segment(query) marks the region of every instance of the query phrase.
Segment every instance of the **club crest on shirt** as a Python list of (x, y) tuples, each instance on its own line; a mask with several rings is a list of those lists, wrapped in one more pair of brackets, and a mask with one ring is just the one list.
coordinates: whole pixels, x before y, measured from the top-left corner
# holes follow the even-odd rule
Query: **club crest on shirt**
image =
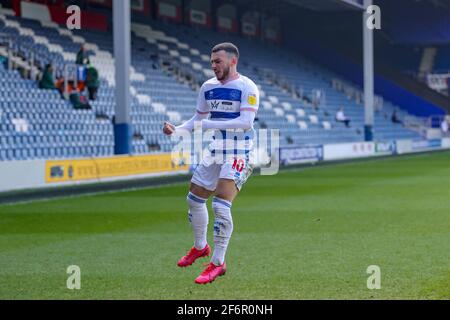
[(232, 100), (239, 99), (239, 94), (241, 93), (237, 90), (231, 90), (230, 93), (230, 97)]

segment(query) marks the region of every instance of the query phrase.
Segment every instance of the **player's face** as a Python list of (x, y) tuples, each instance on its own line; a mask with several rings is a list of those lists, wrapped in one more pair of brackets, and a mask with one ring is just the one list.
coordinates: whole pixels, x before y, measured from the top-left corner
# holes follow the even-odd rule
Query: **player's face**
[(229, 54), (223, 50), (219, 51), (211, 54), (211, 67), (215, 74), (217, 79), (220, 81), (226, 80), (228, 77), (230, 73), (230, 68), (233, 62), (233, 58), (231, 58)]

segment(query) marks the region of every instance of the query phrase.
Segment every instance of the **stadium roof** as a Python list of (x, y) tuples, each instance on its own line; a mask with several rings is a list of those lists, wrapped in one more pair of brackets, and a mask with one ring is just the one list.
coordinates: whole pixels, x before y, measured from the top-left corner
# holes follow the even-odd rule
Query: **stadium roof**
[[(355, 10), (359, 10), (363, 9), (364, 0), (283, 0), (284, 2), (301, 7), (316, 11), (340, 11)], [(405, 3), (405, 8), (415, 2), (417, 3), (422, 2), (428, 3), (428, 4), (437, 8), (450, 9), (450, 0), (403, 0)], [(379, 1), (373, 0), (374, 5)]]
[(334, 11), (355, 10), (360, 10), (363, 8), (362, 4), (363, 0), (283, 0), (286, 2), (298, 6), (310, 9), (316, 11)]
[(234, 3), (242, 9), (247, 10), (247, 9), (260, 10), (269, 14), (282, 16), (288, 13), (291, 13), (297, 9), (310, 10), (318, 12), (333, 12), (356, 11), (362, 9), (362, 5), (357, 4), (364, 0), (228, 0), (227, 3)]
[[(296, 9), (310, 10), (316, 12), (357, 12), (363, 9), (363, 5), (364, 0), (223, 0), (227, 3), (234, 3), (244, 10), (255, 10), (264, 12), (269, 15), (282, 16), (296, 11)], [(437, 8), (445, 11), (450, 10), (450, 0), (395, 0), (395, 3), (402, 3), (405, 9), (402, 12), (408, 11), (408, 8), (417, 4), (421, 4), (425, 3), (430, 9)], [(388, 8), (393, 4), (394, 0), (373, 0), (373, 4)]]
[(418, 1), (427, 1), (431, 3), (436, 7), (441, 8), (450, 9), (450, 1), (448, 0), (415, 0)]

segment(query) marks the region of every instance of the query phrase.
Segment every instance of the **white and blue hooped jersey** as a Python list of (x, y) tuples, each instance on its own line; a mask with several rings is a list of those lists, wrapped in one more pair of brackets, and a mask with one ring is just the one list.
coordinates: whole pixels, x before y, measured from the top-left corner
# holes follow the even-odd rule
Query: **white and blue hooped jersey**
[[(241, 111), (248, 111), (257, 112), (259, 104), (259, 90), (253, 81), (243, 75), (239, 75), (239, 77), (223, 84), (216, 78), (212, 78), (204, 83), (200, 90), (197, 103), (197, 112), (202, 114), (209, 113), (211, 120), (220, 121), (225, 121), (239, 117)], [(223, 154), (246, 155), (253, 149), (253, 142), (254, 130), (252, 125), (252, 129), (238, 131), (234, 130), (216, 130), (214, 137), (215, 141), (222, 139), (223, 145), (219, 143), (213, 143), (210, 149), (213, 154), (222, 148)]]
[[(197, 103), (197, 112), (202, 114), (209, 113), (211, 120), (220, 121), (226, 121), (239, 117), (242, 111), (248, 111), (257, 112), (259, 105), (259, 92), (258, 88), (253, 81), (243, 75), (239, 75), (239, 77), (223, 84), (216, 78), (212, 78), (204, 83), (200, 90)], [(253, 141), (254, 131), (253, 127), (247, 130), (217, 130), (214, 135), (214, 139), (216, 143), (211, 144), (210, 149), (213, 154), (221, 149), (223, 154), (246, 155), (253, 149)]]

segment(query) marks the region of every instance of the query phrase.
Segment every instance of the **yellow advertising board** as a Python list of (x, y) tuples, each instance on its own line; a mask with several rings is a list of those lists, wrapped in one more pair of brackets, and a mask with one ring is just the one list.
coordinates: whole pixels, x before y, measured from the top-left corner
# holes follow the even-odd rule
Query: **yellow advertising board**
[(170, 153), (165, 154), (150, 155), (134, 156), (129, 156), (105, 158), (97, 158), (70, 160), (50, 160), (46, 161), (46, 183), (50, 183), (76, 181), (90, 180), (106, 178), (119, 177), (143, 174), (147, 174), (182, 171), (187, 171), (190, 167), (183, 161), (177, 160), (173, 161)]

